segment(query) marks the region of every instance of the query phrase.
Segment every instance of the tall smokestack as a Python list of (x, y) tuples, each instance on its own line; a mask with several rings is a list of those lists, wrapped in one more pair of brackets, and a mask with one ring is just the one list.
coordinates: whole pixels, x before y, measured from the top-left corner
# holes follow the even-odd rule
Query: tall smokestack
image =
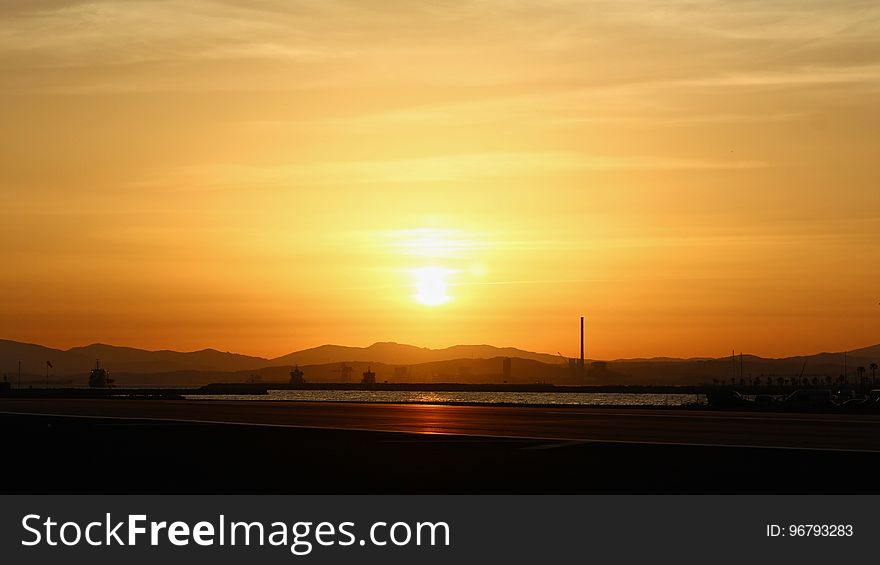
[(583, 315), (580, 319), (580, 361), (579, 368), (582, 376), (583, 376), (585, 364), (584, 355), (584, 318)]

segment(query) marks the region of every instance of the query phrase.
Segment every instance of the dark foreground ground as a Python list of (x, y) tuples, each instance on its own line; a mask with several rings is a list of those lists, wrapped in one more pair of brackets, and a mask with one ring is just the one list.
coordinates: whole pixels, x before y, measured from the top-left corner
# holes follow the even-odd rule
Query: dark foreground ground
[(667, 444), (567, 441), (251, 425), (127, 419), (1, 414), (0, 419), (5, 464), (1, 491), (5, 493), (326, 493), (335, 494), (418, 493), (880, 493), (879, 483), (872, 476), (880, 461), (879, 452)]
[(108, 399), (14, 399), (0, 399), (0, 413), (138, 419), (157, 422), (178, 421), (219, 424), (240, 424), (347, 430), (356, 430), (533, 439), (549, 442), (575, 441), (741, 447), (766, 447), (880, 452), (880, 414), (792, 413), (667, 408), (464, 405), (215, 400), (147, 400), (126, 398)]

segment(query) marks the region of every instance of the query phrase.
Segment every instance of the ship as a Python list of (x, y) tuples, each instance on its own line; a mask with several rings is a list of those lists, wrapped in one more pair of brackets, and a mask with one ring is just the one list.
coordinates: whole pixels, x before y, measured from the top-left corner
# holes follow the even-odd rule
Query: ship
[(89, 378), (89, 388), (111, 388), (114, 381), (110, 376), (108, 371), (100, 367), (100, 362), (96, 359), (96, 367), (90, 371)]
[(371, 369), (371, 367), (368, 367), (367, 371), (362, 373), (363, 377), (361, 383), (364, 384), (376, 384), (376, 374)]
[(304, 375), (303, 371), (299, 369), (297, 364), (289, 373), (290, 377), (289, 383), (293, 385), (299, 385), (305, 383)]

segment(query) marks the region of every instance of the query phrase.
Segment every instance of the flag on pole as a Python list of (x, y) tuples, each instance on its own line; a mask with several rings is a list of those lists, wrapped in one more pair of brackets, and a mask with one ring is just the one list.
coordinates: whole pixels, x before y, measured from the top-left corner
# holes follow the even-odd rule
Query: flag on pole
[(49, 368), (53, 368), (53, 366), (51, 362), (47, 360), (46, 363), (46, 364)]

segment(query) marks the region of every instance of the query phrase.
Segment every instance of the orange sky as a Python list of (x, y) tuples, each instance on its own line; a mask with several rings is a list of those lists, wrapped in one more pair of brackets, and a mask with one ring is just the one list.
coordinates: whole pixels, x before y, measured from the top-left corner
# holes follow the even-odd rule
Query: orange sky
[(613, 1), (327, 2), (204, 0), (183, 2), (14, 0), (0, 4), (0, 259), (0, 337), (64, 347), (98, 341), (149, 348), (218, 349), (270, 356), (328, 342), (355, 345), (390, 340), (434, 347), (463, 343), (488, 343), (575, 355), (578, 316), (586, 314), (589, 357), (725, 355), (733, 348), (767, 356), (840, 349), (880, 342), (878, 138), (880, 131), (880, 6), (875, 2), (675, 2)]

